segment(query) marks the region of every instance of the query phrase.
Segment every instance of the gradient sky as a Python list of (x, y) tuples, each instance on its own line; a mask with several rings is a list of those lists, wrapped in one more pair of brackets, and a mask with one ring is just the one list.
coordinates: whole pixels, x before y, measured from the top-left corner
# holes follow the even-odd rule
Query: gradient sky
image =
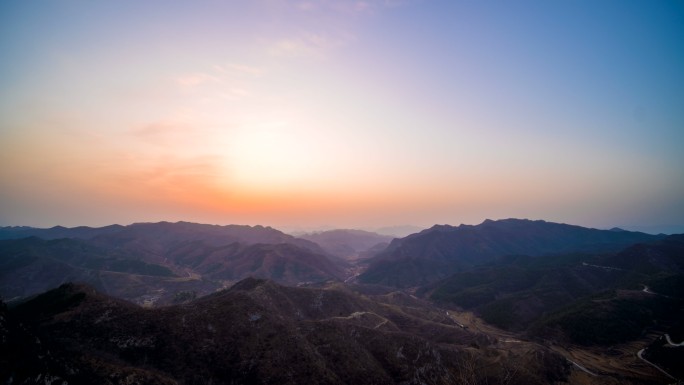
[(684, 1), (455, 1), (418, 0), (320, 1), (251, 0), (247, 1), (0, 1), (0, 225), (99, 225), (163, 220), (272, 225), (276, 227), (370, 227), (397, 224), (478, 223), (487, 218), (534, 218), (596, 227), (684, 225)]

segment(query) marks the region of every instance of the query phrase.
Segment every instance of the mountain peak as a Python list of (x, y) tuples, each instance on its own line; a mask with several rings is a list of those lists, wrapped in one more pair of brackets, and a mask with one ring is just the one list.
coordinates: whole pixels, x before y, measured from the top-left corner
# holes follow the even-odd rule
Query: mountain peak
[(457, 227), (446, 225), (436, 225), (425, 231), (392, 242), (388, 248), (376, 257), (368, 268), (360, 277), (361, 282), (383, 284), (404, 287), (409, 287), (428, 283), (443, 278), (449, 274), (505, 256), (518, 255), (539, 256), (564, 253), (617, 251), (634, 243), (658, 239), (658, 237), (636, 232), (620, 232), (587, 228), (579, 226), (535, 220), (510, 218), (499, 220), (487, 219), (479, 225), (472, 226), (464, 225)]
[(254, 289), (259, 286), (266, 284), (269, 280), (254, 277), (250, 276), (234, 284), (229, 290), (233, 291), (234, 290), (249, 291)]
[(485, 219), (480, 225), (504, 224), (530, 224), (534, 223), (539, 224), (550, 223), (543, 220), (536, 220), (524, 218), (507, 218), (503, 219), (499, 219), (495, 220), (489, 219)]

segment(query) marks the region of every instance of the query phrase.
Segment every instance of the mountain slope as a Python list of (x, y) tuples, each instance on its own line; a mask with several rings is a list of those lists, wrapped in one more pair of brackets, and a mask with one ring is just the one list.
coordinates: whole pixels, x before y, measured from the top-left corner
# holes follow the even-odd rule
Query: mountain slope
[[(288, 285), (342, 279), (345, 273), (341, 265), (333, 263), (317, 244), (285, 234), (269, 227), (255, 226), (217, 226), (180, 222), (176, 223), (160, 222), (96, 228), (79, 227), (70, 229), (61, 227), (46, 229), (16, 228), (3, 228), (6, 236), (8, 232), (15, 236), (37, 234), (46, 238), (0, 239), (0, 295), (6, 299), (19, 299), (54, 288), (67, 281), (87, 283), (106, 293), (142, 304), (167, 304), (180, 299), (205, 295), (249, 276), (268, 278)], [(57, 236), (69, 238), (51, 239)]]
[(661, 271), (680, 272), (684, 272), (684, 234), (670, 235), (656, 242), (647, 242), (636, 244), (608, 257), (600, 262), (604, 265), (629, 270), (639, 271), (646, 274)]
[[(21, 351), (5, 359), (8, 363), (0, 381), (6, 381), (9, 374), (17, 382), (30, 384), (48, 374), (73, 384), (100, 383), (114, 384), (133, 383), (297, 384), (306, 383), (329, 384), (433, 384), (476, 383), (543, 384), (566, 378), (570, 368), (563, 358), (541, 347), (532, 355), (505, 353), (487, 347), (487, 337), (458, 328), (449, 318), (423, 304), (420, 318), (405, 312), (398, 306), (385, 304), (347, 291), (282, 287), (271, 282), (248, 279), (229, 289), (185, 305), (147, 310), (102, 295), (85, 286), (65, 285), (14, 308), (8, 315), (14, 324), (23, 323), (25, 329), (49, 356), (33, 350)], [(22, 357), (36, 362), (33, 371), (25, 369), (14, 357)], [(479, 349), (468, 348), (477, 342)]]
[(42, 240), (34, 237), (16, 240), (0, 240), (0, 295), (6, 298), (24, 297), (56, 287), (65, 282), (72, 281), (88, 282), (103, 289), (103, 274), (126, 276), (144, 276), (153, 279), (169, 279), (175, 276), (171, 270), (164, 266), (145, 262), (120, 252), (113, 251), (96, 246), (82, 240), (72, 239)]
[(164, 254), (173, 248), (190, 241), (199, 241), (211, 246), (222, 246), (237, 242), (244, 244), (255, 244), (259, 243), (270, 244), (290, 243), (321, 254), (325, 252), (315, 243), (305, 240), (296, 238), (270, 227), (237, 225), (229, 225), (223, 226), (181, 222), (174, 223), (164, 222), (157, 223), (139, 223), (126, 226), (119, 231), (96, 236), (91, 240), (96, 244), (142, 254), (151, 259), (156, 258), (163, 258)]
[(518, 256), (502, 258), (466, 271), (456, 273), (424, 290), (432, 299), (446, 305), (453, 305), (474, 311), (489, 323), (508, 330), (526, 331), (532, 336), (542, 336), (551, 340), (565, 340), (584, 345), (601, 345), (626, 342), (640, 337), (646, 328), (657, 326), (667, 332), (684, 313), (684, 299), (681, 294), (684, 287), (684, 236), (676, 235), (653, 242), (631, 246), (619, 252), (602, 255), (578, 254), (537, 257)]
[(178, 266), (187, 267), (206, 278), (217, 280), (238, 280), (251, 276), (275, 280), (282, 283), (295, 284), (308, 281), (319, 282), (331, 279), (341, 279), (344, 275), (344, 271), (325, 256), (297, 246), (292, 244), (259, 244), (247, 245), (236, 243), (223, 246), (209, 246), (199, 242), (191, 242), (177, 246), (165, 255)]
[(408, 287), (428, 284), (454, 273), (495, 259), (507, 255), (523, 255), (536, 256), (577, 252), (596, 252), (615, 251), (635, 243), (655, 240), (663, 237), (634, 232), (590, 229), (577, 226), (539, 221), (512, 219), (495, 221), (488, 220), (477, 226), (462, 225), (455, 227), (446, 225), (436, 226), (405, 238), (395, 240), (381, 253), (371, 261), (369, 267), (359, 278), (360, 282), (381, 284), (399, 287)]

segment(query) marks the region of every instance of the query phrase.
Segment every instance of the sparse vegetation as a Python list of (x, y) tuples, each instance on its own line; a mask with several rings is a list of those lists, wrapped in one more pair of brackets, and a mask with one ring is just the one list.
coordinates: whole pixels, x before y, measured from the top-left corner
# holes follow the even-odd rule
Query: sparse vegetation
[[(566, 382), (573, 364), (550, 349), (568, 344), (603, 348), (667, 330), (677, 341), (684, 339), (682, 285), (677, 238), (630, 247), (619, 253), (576, 253), (532, 256), (505, 255), (474, 266), (472, 261), (453, 265), (445, 254), (438, 263), (414, 255), (408, 264), (379, 259), (375, 266), (386, 266), (400, 287), (420, 276), (420, 287), (403, 290), (393, 287), (336, 281), (343, 268), (310, 248), (293, 243), (212, 243), (205, 239), (180, 242), (175, 237), (157, 239), (146, 231), (189, 230), (187, 224), (151, 224), (138, 240), (126, 227), (107, 230), (111, 238), (94, 242), (64, 239), (46, 240), (35, 238), (0, 242), (0, 270), (17, 272), (12, 283), (36, 273), (63, 279), (76, 272), (96, 287), (67, 284), (5, 310), (11, 328), (25, 327), (12, 346), (23, 351), (15, 355), (39, 371), (16, 362), (14, 356), (0, 356), (6, 366), (23, 370), (16, 379), (48, 375), (74, 383), (95, 383), (105, 376), (115, 383), (201, 383), (233, 381), (239, 383), (322, 383), (531, 384)], [(649, 357), (671, 367), (677, 358), (672, 349), (655, 344), (646, 351)], [(226, 290), (217, 291), (247, 274), (287, 281), (304, 287), (284, 287), (267, 280), (245, 279)], [(95, 288), (106, 287), (151, 309), (139, 307), (99, 294)], [(461, 320), (441, 307), (473, 310), (474, 314), (458, 311)], [(118, 241), (123, 247), (111, 250), (101, 245)], [(388, 283), (389, 276), (379, 274), (377, 280)], [(435, 238), (449, 229), (437, 227)], [(179, 305), (154, 308), (161, 303)], [(240, 228), (243, 236), (252, 230)], [(648, 253), (645, 261), (637, 253)], [(175, 277), (167, 265), (179, 272)]]
[[(503, 357), (483, 344), (466, 354), (466, 346), (473, 344), (479, 336), (455, 327), (444, 313), (417, 299), (409, 307), (380, 302), (348, 291), (284, 287), (268, 281), (248, 279), (227, 290), (178, 306), (146, 310), (103, 296), (84, 286), (65, 285), (21, 305), (7, 315), (31, 326), (29, 332), (38, 337), (57, 360), (41, 359), (49, 363), (50, 374), (74, 383), (98, 383), (104, 380), (120, 383), (136, 378), (139, 383), (168, 383), (175, 381), (186, 383), (270, 383), (295, 384), (305, 383), (338, 384), (361, 383), (388, 384), (404, 383), (451, 384), (465, 378), (475, 384), (546, 384), (548, 376), (547, 369), (536, 365), (529, 366), (519, 375), (511, 359), (525, 359), (517, 356)], [(1, 372), (5, 376), (12, 375), (17, 381), (47, 374), (43, 366), (35, 366), (32, 372)], [(30, 359), (41, 361), (36, 352), (26, 351)], [(396, 302), (395, 296), (379, 296), (385, 301)], [(475, 365), (470, 372), (464, 371), (465, 365)], [(13, 360), (8, 367), (19, 368)], [(542, 349), (548, 357), (555, 355)]]
[(197, 293), (194, 291), (178, 291), (174, 296), (173, 303), (183, 303), (191, 301), (197, 298)]
[(530, 334), (535, 335), (545, 335), (547, 330), (552, 330), (558, 326), (571, 341), (583, 345), (608, 345), (625, 342), (639, 337), (650, 327), (656, 326), (655, 320), (659, 320), (660, 327), (664, 327), (669, 323), (677, 322), (678, 318), (684, 315), (683, 301), (664, 298), (644, 298), (643, 296), (634, 298), (623, 298), (617, 292), (612, 291), (577, 301), (555, 312), (543, 317), (530, 328)]

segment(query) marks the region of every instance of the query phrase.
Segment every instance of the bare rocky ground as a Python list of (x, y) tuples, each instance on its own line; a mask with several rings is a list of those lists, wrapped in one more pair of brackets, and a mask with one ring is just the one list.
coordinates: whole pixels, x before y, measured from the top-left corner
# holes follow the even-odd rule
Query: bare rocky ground
[(529, 356), (541, 348), (549, 349), (565, 358), (571, 365), (572, 369), (566, 381), (570, 384), (587, 385), (616, 384), (672, 384), (673, 380), (652, 366), (637, 357), (637, 353), (650, 345), (656, 340), (664, 335), (664, 331), (654, 330), (638, 339), (627, 343), (604, 347), (590, 347), (573, 344), (561, 344), (550, 341), (533, 341), (528, 339), (524, 333), (516, 333), (500, 329), (487, 323), (473, 313), (467, 311), (449, 310), (449, 315), (454, 321), (470, 330), (478, 332), (488, 336), (497, 342), (490, 347), (502, 355), (509, 354), (517, 356)]

